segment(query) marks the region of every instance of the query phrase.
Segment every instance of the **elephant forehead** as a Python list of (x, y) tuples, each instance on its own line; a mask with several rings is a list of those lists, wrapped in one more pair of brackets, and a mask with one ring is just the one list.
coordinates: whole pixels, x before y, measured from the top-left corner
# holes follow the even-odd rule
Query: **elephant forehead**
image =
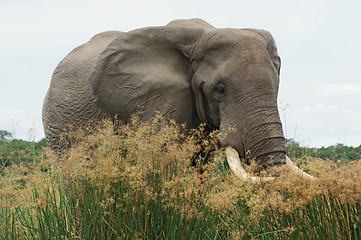
[(218, 66), (226, 61), (231, 65), (254, 62), (261, 64), (269, 60), (269, 55), (267, 49), (265, 40), (257, 34), (246, 30), (228, 29), (216, 29), (218, 30), (210, 31), (203, 35), (197, 44), (194, 53), (195, 58), (197, 61), (212, 65)]
[(241, 71), (244, 73), (251, 70), (255, 70), (260, 67), (273, 70), (273, 66), (270, 58), (267, 52), (259, 49), (260, 48), (246, 48), (248, 49), (220, 50), (216, 51), (216, 50), (210, 52), (202, 57), (199, 61), (196, 68), (196, 72), (200, 71), (208, 75), (211, 74), (220, 73), (225, 78)]
[(213, 29), (215, 30), (210, 30), (203, 34), (199, 42), (200, 47), (204, 51), (220, 50), (231, 49), (236, 49), (240, 50), (240, 48), (259, 47), (261, 46), (266, 47), (266, 42), (260, 35), (253, 32), (247, 30), (231, 29)]

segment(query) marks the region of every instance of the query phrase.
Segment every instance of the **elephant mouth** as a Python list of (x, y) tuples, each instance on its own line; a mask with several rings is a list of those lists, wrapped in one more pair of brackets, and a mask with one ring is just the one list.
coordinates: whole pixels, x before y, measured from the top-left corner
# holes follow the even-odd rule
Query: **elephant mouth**
[[(258, 177), (249, 175), (242, 166), (240, 160), (238, 152), (232, 147), (228, 146), (225, 150), (226, 158), (230, 168), (237, 178), (252, 183), (257, 183), (270, 181), (276, 179), (273, 177)], [(306, 178), (313, 180), (316, 178), (311, 175), (298, 168), (296, 164), (294, 164), (286, 155), (286, 164), (290, 169), (293, 172), (305, 178)]]

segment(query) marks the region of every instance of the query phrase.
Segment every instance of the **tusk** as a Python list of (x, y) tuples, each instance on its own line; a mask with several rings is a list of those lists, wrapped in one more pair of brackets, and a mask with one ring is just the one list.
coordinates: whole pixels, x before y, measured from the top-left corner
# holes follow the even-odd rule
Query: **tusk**
[(287, 166), (288, 166), (295, 172), (299, 174), (303, 177), (304, 177), (308, 178), (312, 180), (316, 179), (315, 177), (305, 172), (299, 168), (298, 169), (297, 165), (292, 162), (288, 157), (287, 155), (286, 158), (286, 162)]
[[(258, 183), (267, 181), (274, 180), (274, 177), (260, 177), (250, 176), (245, 170), (242, 166), (240, 161), (238, 151), (233, 148), (229, 146), (225, 148), (225, 152), (227, 160), (227, 161), (232, 171), (235, 175), (238, 178), (248, 182), (254, 183)], [(299, 168), (298, 168), (296, 164), (294, 164), (286, 155), (286, 165), (290, 167), (291, 170), (299, 174), (303, 177), (304, 177), (308, 178), (312, 180), (316, 179), (315, 177), (305, 172)]]
[(227, 160), (227, 161), (232, 171), (238, 178), (252, 183), (256, 183), (268, 181), (275, 179), (272, 177), (260, 177), (250, 176), (245, 170), (242, 166), (240, 161), (238, 152), (233, 148), (229, 146), (225, 149), (225, 152)]

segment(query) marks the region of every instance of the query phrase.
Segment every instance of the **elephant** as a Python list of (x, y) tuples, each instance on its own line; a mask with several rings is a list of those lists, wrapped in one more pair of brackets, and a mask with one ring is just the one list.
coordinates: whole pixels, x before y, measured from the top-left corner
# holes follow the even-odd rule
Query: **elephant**
[[(287, 164), (298, 173), (309, 176), (294, 165), (286, 155), (285, 139), (279, 115), (277, 101), (280, 80), (279, 78), (281, 62), (274, 39), (268, 31), (256, 29), (246, 29), (216, 28), (202, 19), (184, 19), (173, 21), (164, 26), (142, 28), (127, 32), (110, 31), (97, 34), (86, 43), (74, 49), (61, 61), (54, 71), (48, 91), (44, 101), (42, 115), (45, 134), (48, 145), (58, 152), (64, 147), (60, 144), (60, 134), (69, 131), (69, 125), (80, 127), (86, 123), (100, 120), (104, 118), (117, 116), (117, 120), (124, 124), (128, 123), (131, 116), (139, 110), (139, 106), (143, 107), (142, 120), (150, 120), (156, 112), (169, 119), (173, 119), (179, 123), (183, 123), (190, 129), (195, 128), (202, 122), (212, 129), (218, 129), (221, 134), (227, 132), (219, 141), (221, 146), (226, 146), (227, 160), (233, 172), (239, 177), (253, 182), (260, 181), (260, 177), (252, 177), (245, 172), (240, 163), (239, 156), (253, 159), (262, 169)], [(230, 127), (236, 130), (229, 131)]]

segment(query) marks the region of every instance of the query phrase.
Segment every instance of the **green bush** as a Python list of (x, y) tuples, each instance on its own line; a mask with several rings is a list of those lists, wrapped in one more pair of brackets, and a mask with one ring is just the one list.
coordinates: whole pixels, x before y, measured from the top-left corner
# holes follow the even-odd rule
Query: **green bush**
[(7, 132), (8, 134), (0, 140), (0, 169), (1, 169), (12, 164), (18, 164), (22, 162), (30, 162), (39, 157), (39, 154), (41, 154), (42, 148), (47, 146), (45, 138), (37, 142), (33, 142), (15, 139), (12, 139), (11, 134), (6, 131), (0, 131), (0, 133)]
[(287, 152), (289, 156), (295, 158), (299, 158), (307, 156), (320, 158), (324, 160), (331, 160), (340, 164), (361, 159), (361, 145), (355, 148), (346, 146), (340, 143), (332, 146), (327, 147), (315, 148), (303, 147), (297, 142), (292, 139), (287, 139), (286, 144)]

